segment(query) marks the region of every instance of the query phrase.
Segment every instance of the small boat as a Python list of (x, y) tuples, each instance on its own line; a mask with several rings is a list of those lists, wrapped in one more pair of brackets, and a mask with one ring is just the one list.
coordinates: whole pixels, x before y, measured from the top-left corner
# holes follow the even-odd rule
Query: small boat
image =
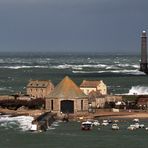
[(135, 125), (131, 125), (126, 129), (131, 130), (136, 130), (136, 129)]
[(134, 125), (136, 129), (140, 128), (140, 124), (139, 123), (135, 123)]
[(88, 121), (84, 122), (82, 122), (81, 125), (81, 129), (84, 130), (91, 130), (93, 125), (92, 122)]
[(118, 123), (120, 121), (118, 120), (114, 120), (115, 123)]
[(100, 124), (98, 120), (94, 120), (92, 124), (94, 125), (92, 126), (99, 126)]
[(148, 131), (148, 127), (147, 127), (144, 129)]
[(112, 120), (109, 119), (108, 122), (110, 125), (112, 122)]
[(107, 126), (109, 124), (108, 121), (109, 120), (103, 120), (102, 124), (100, 125), (105, 126)]
[(112, 126), (112, 130), (119, 130), (119, 126), (117, 124), (113, 124)]
[(139, 122), (139, 120), (140, 119), (137, 118), (133, 119), (133, 122)]
[(143, 124), (139, 124), (139, 128), (144, 128), (146, 126)]

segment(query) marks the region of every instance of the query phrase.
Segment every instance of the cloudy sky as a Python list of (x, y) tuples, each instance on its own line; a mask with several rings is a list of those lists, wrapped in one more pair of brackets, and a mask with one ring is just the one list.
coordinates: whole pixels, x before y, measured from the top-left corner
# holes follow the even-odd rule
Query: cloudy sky
[(84, 52), (88, 51), (97, 52), (139, 52), (140, 44), (140, 34), (142, 30), (148, 31), (148, 0), (0, 0), (0, 51), (58, 51), (62, 52), (73, 51), (79, 51)]

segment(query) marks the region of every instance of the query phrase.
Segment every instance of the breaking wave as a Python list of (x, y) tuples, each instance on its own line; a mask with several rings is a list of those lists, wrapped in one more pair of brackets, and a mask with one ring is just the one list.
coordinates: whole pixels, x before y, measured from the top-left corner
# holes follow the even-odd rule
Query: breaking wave
[(144, 86), (132, 86), (132, 87), (129, 91), (128, 95), (148, 95), (148, 87)]
[[(1, 115), (1, 112), (0, 114), (0, 127), (1, 127), (7, 130), (7, 129), (11, 129), (23, 131), (29, 131), (31, 129), (32, 123), (32, 121), (35, 119), (31, 116), (21, 116), (13, 117), (9, 115)], [(60, 121), (56, 121), (52, 123), (52, 124), (48, 129), (48, 130), (52, 130), (56, 128), (58, 126), (59, 126)]]
[(6, 129), (18, 129), (22, 131), (27, 131), (31, 128), (32, 122), (34, 118), (30, 116), (22, 116), (12, 117), (9, 115), (0, 115), (0, 127), (2, 127)]
[(141, 72), (138, 70), (107, 70), (105, 71), (71, 71), (74, 73), (81, 73), (86, 74), (84, 73), (88, 74), (91, 73), (89, 74), (96, 73), (110, 73), (123, 74), (136, 75), (145, 75), (145, 73)]
[(11, 69), (22, 69), (35, 68), (48, 68), (48, 66), (38, 66), (40, 65), (34, 66), (27, 66), (24, 65), (20, 66), (0, 66), (0, 68)]

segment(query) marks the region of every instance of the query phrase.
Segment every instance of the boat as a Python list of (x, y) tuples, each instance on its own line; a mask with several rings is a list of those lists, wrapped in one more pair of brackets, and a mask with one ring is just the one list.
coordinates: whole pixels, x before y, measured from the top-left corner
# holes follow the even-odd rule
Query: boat
[(136, 129), (140, 128), (140, 124), (139, 123), (135, 123), (134, 125)]
[(109, 118), (108, 123), (111, 124), (112, 122), (111, 118), (110, 120)]
[(84, 130), (91, 130), (93, 125), (92, 122), (88, 121), (84, 121), (86, 122), (82, 122), (81, 125), (81, 129)]
[(109, 124), (108, 121), (109, 120), (103, 120), (102, 124), (100, 125), (105, 126), (107, 126)]
[(140, 119), (137, 118), (133, 119), (133, 122), (139, 122), (139, 120)]
[(144, 128), (146, 126), (143, 124), (139, 124), (139, 128)]
[(94, 120), (92, 124), (94, 125), (92, 126), (99, 126), (100, 124), (98, 120)]
[(131, 125), (126, 129), (131, 130), (136, 130), (136, 129), (135, 125)]
[(112, 130), (119, 130), (119, 126), (116, 124), (112, 124)]

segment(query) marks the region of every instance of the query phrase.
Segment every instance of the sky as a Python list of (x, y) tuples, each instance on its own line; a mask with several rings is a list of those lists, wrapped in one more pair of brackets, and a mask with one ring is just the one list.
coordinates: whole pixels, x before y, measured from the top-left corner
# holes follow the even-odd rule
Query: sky
[(148, 0), (0, 0), (0, 52), (10, 51), (13, 52), (31, 51), (50, 52), (92, 52), (123, 52), (138, 53), (140, 49), (140, 38), (142, 30), (148, 31)]

